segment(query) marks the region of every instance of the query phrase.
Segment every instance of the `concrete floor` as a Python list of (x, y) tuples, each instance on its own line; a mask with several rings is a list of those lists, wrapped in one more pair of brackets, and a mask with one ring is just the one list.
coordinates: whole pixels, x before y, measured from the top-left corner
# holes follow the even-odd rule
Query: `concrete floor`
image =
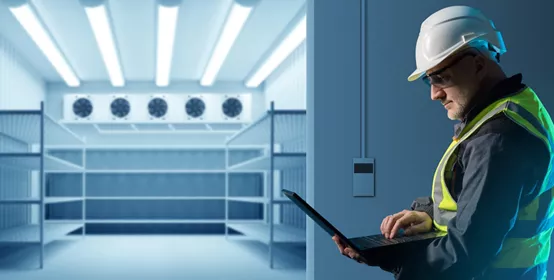
[(81, 239), (62, 240), (49, 244), (46, 248), (45, 266), (42, 270), (38, 269), (38, 250), (31, 248), (8, 253), (4, 248), (0, 258), (0, 279), (21, 280), (32, 280), (36, 279), (53, 280), (100, 279), (104, 280), (143, 279), (168, 280), (172, 279), (203, 280), (305, 280), (305, 247), (283, 248), (276, 249), (275, 260), (275, 268), (271, 270), (268, 264), (268, 246), (254, 241), (238, 240), (227, 240), (221, 236), (159, 236), (153, 235), (88, 236)]

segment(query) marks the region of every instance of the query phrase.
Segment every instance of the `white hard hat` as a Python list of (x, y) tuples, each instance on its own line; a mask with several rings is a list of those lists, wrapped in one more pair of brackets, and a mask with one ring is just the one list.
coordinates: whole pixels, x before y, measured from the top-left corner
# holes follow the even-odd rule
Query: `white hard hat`
[(421, 77), (430, 69), (436, 66), (452, 54), (474, 42), (483, 41), (487, 43), (500, 55), (506, 52), (506, 48), (501, 33), (497, 31), (492, 21), (485, 17), (481, 11), (467, 6), (452, 6), (440, 10), (428, 17), (421, 25), (420, 31), (416, 46), (416, 59), (417, 69), (408, 77), (408, 81), (414, 81)]

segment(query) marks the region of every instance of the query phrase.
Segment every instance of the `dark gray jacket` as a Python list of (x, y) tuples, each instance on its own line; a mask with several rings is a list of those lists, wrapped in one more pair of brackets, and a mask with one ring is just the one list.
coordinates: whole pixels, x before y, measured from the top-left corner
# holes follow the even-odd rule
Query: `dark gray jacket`
[[(509, 231), (520, 204), (534, 197), (539, 190), (548, 168), (550, 157), (549, 152), (543, 143), (524, 129), (502, 114), (485, 123), (474, 135), (459, 145), (458, 158), (453, 168), (454, 179), (447, 181), (447, 185), (458, 206), (458, 213), (447, 236), (413, 252), (407, 252), (390, 264), (384, 264), (382, 268), (393, 272), (398, 280), (429, 279), (491, 279), (486, 275), (478, 276), (494, 257), (501, 247), (504, 237)], [(489, 93), (474, 101), (470, 111), (462, 121), (455, 128), (455, 135), (481, 111), (491, 103), (505, 96), (518, 92), (526, 86), (522, 82), (522, 75), (518, 74), (501, 82)], [(536, 279), (545, 267), (539, 267), (533, 269), (516, 272), (509, 270), (501, 279)], [(432, 202), (430, 197), (417, 198), (412, 205), (413, 210), (426, 212), (433, 218)]]

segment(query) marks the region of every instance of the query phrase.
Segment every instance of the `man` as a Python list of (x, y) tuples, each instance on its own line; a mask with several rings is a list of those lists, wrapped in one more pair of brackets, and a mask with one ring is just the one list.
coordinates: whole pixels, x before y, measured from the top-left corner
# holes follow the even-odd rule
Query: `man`
[[(499, 64), (501, 55), (506, 52), (502, 37), (493, 24), (478, 10), (463, 6), (453, 6), (438, 11), (426, 19), (422, 24), (416, 48), (417, 69), (407, 80), (412, 81), (422, 78), (430, 87), (431, 98), (440, 102), (451, 120), (458, 120), (453, 140), (440, 161), (434, 176), (431, 197), (417, 199), (410, 209), (388, 216), (382, 221), (381, 230), (386, 238), (395, 238), (401, 228), (408, 235), (435, 230), (446, 231), (447, 235), (419, 249), (406, 253), (394, 260), (368, 264), (393, 272), (398, 279), (545, 279), (554, 217), (553, 193), (552, 158), (553, 124), (551, 118), (533, 90), (522, 83), (522, 75), (506, 76)], [(350, 249), (345, 247), (334, 237), (341, 253), (358, 261), (359, 256)]]

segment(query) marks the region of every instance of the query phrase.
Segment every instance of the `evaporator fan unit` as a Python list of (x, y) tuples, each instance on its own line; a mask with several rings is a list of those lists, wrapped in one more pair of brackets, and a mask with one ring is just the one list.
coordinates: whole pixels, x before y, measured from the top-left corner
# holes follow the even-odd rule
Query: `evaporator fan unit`
[(203, 115), (205, 111), (206, 107), (205, 103), (202, 99), (197, 97), (193, 97), (186, 102), (185, 107), (186, 113), (189, 117), (189, 119), (192, 118), (201, 118)]
[(79, 97), (76, 101), (73, 102), (72, 108), (73, 112), (77, 118), (89, 118), (93, 111), (93, 107), (92, 102), (88, 99), (83, 97)]
[(168, 109), (168, 105), (166, 101), (162, 98), (158, 97), (154, 97), (148, 104), (148, 110), (151, 117), (156, 118), (160, 118), (164, 117), (167, 113)]
[(242, 112), (243, 108), (242, 102), (237, 98), (231, 97), (225, 100), (222, 105), (222, 110), (224, 114), (227, 118), (238, 118)]
[(125, 98), (119, 97), (114, 97), (116, 98), (112, 101), (110, 106), (111, 112), (114, 118), (123, 118), (127, 117), (130, 112), (130, 105), (129, 101)]

